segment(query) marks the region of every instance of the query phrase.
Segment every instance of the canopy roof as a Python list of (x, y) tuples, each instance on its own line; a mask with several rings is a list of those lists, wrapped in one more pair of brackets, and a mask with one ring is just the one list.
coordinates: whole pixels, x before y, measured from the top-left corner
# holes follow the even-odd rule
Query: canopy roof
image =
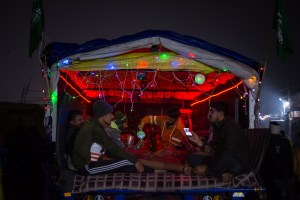
[[(81, 44), (59, 43), (58, 42), (52, 43), (46, 47), (45, 54), (49, 68), (54, 72), (61, 72), (60, 76), (62, 80), (71, 85), (82, 95), (88, 99), (103, 97), (111, 97), (113, 101), (120, 101), (117, 99), (132, 99), (135, 95), (145, 100), (154, 98), (163, 99), (174, 98), (184, 100), (197, 100), (201, 96), (208, 97), (229, 87), (234, 87), (243, 82), (250, 89), (254, 89), (258, 84), (259, 76), (258, 71), (260, 66), (258, 62), (232, 51), (209, 43), (203, 40), (189, 36), (185, 36), (169, 31), (148, 30), (132, 35), (124, 36), (113, 40), (97, 39)], [(52, 82), (60, 80), (53, 78)]]

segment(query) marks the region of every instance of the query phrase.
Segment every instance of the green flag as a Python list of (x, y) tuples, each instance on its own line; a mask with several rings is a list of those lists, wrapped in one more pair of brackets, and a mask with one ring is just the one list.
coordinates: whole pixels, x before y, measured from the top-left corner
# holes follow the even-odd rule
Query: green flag
[(30, 34), (29, 53), (29, 57), (31, 57), (34, 51), (38, 48), (39, 44), (40, 40), (41, 41), (44, 28), (44, 18), (43, 11), (42, 0), (33, 0), (32, 9), (31, 23)]
[(288, 27), (287, 18), (283, 4), (282, 0), (277, 0), (276, 8), (273, 23), (273, 28), (276, 30), (277, 34), (277, 55), (278, 55), (280, 59), (284, 60), (290, 55), (293, 53), (292, 41), (291, 34)]

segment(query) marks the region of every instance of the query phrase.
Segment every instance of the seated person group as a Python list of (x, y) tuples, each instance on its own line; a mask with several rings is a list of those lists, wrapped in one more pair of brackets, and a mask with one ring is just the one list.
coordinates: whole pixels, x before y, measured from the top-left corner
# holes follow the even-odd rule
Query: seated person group
[(77, 132), (73, 135), (67, 131), (67, 153), (69, 154), (73, 169), (83, 175), (94, 175), (107, 173), (122, 172), (126, 173), (137, 172), (152, 172), (167, 171), (176, 173), (195, 174), (203, 176), (208, 175), (220, 178), (224, 181), (229, 181), (235, 176), (248, 171), (248, 162), (249, 158), (246, 137), (244, 133), (236, 122), (228, 116), (228, 104), (224, 102), (211, 102), (208, 116), (212, 129), (210, 136), (207, 140), (193, 132), (191, 136), (186, 136), (184, 130), (184, 126), (180, 119), (180, 112), (178, 108), (173, 108), (168, 111), (166, 116), (146, 116), (142, 118), (138, 126), (141, 131), (149, 124), (154, 124), (160, 127), (161, 132), (155, 136), (154, 141), (157, 148), (155, 152), (150, 151), (144, 152), (139, 151), (146, 141), (142, 139), (134, 145), (130, 140), (125, 145), (120, 136), (127, 124), (127, 118), (122, 112), (118, 111), (113, 114), (113, 107), (105, 101), (99, 100), (94, 103), (93, 108), (93, 118), (83, 123), (82, 116), (78, 113), (77, 124), (73, 112), (73, 118), (68, 118), (71, 125), (70, 132)]

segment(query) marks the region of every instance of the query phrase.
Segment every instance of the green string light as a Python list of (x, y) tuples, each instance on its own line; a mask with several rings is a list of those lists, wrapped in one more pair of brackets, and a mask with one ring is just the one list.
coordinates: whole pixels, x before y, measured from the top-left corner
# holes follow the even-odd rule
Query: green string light
[(51, 95), (51, 102), (54, 104), (56, 104), (58, 99), (57, 92), (52, 92)]
[(159, 56), (161, 60), (165, 60), (169, 58), (169, 55), (165, 53), (161, 53), (163, 54), (159, 54), (161, 55)]

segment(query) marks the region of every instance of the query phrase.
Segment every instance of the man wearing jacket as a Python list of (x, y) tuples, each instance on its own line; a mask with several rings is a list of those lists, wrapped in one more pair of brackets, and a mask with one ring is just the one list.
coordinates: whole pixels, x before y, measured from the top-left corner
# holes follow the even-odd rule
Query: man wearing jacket
[(188, 139), (193, 142), (200, 147), (204, 149), (202, 153), (194, 154), (189, 155), (188, 161), (191, 167), (194, 167), (193, 170), (194, 173), (202, 175), (209, 175), (213, 176), (220, 177), (225, 181), (230, 181), (234, 175), (238, 175), (248, 170), (249, 157), (248, 146), (245, 133), (241, 129), (239, 125), (232, 119), (229, 117), (228, 113), (229, 107), (227, 103), (219, 101), (211, 102), (209, 111), (208, 115), (208, 119), (212, 125), (213, 129), (213, 134), (212, 139), (208, 141), (208, 144), (203, 141), (200, 137), (193, 133), (193, 136)]
[[(144, 166), (132, 155), (128, 153), (121, 148), (114, 142), (108, 136), (105, 131), (105, 127), (110, 126), (112, 121), (114, 117), (112, 113), (113, 109), (111, 105), (101, 100), (94, 103), (93, 108), (94, 115), (92, 119), (86, 122), (80, 130), (79, 130), (75, 140), (72, 157), (72, 161), (74, 166), (80, 174), (87, 175), (92, 175), (105, 173), (122, 172), (144, 172)], [(105, 155), (108, 153), (113, 158), (109, 158)]]
[(173, 107), (167, 111), (167, 115), (159, 116), (155, 116), (149, 115), (142, 118), (140, 123), (138, 126), (140, 130), (143, 130), (144, 126), (148, 124), (154, 124), (159, 126), (161, 130), (160, 141), (162, 147), (153, 153), (149, 158), (178, 164), (185, 162), (185, 159), (188, 152), (192, 152), (194, 150), (187, 137), (184, 131), (184, 126), (181, 120), (179, 119), (180, 115), (180, 111), (178, 107)]

